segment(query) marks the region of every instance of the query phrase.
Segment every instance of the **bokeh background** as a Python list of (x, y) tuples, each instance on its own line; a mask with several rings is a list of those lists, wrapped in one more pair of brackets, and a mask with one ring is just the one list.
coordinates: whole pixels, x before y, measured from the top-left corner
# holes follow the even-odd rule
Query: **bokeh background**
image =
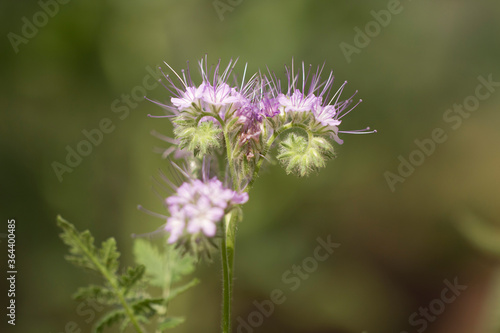
[[(234, 316), (245, 318), (256, 308), (252, 302), (266, 300), (273, 289), (287, 290), (287, 300), (254, 332), (337, 333), (415, 332), (424, 325), (412, 326), (408, 317), (441, 297), (445, 278), (468, 287), (426, 326), (425, 332), (497, 332), (500, 319), (498, 264), (500, 240), (500, 140), (499, 87), (454, 129), (442, 119), (446, 111), (475, 93), (479, 75), (500, 82), (500, 3), (484, 0), (402, 1), (400, 12), (358, 52), (346, 57), (340, 47), (342, 42), (355, 46), (356, 27), (362, 30), (374, 19), (370, 11), (386, 10), (392, 1), (218, 1), (189, 1), (145, 0), (73, 1), (57, 5), (57, 13), (44, 22), (41, 3), (6, 1), (0, 3), (2, 40), (1, 45), (0, 133), (2, 234), (7, 232), (6, 219), (15, 217), (17, 229), (17, 325), (6, 332), (64, 332), (67, 321), (75, 321), (82, 332), (89, 332), (94, 321), (76, 313), (77, 303), (69, 297), (78, 288), (94, 279), (62, 259), (66, 249), (59, 238), (55, 218), (58, 213), (81, 229), (90, 229), (99, 241), (111, 236), (116, 237), (126, 265), (132, 263), (132, 234), (153, 231), (163, 223), (135, 209), (139, 203), (159, 212), (163, 207), (151, 190), (152, 176), (168, 163), (152, 150), (167, 145), (150, 135), (152, 130), (171, 135), (169, 120), (147, 118), (162, 111), (149, 101), (126, 99), (133, 92), (139, 96), (145, 80), (164, 60), (178, 70), (208, 54), (209, 63), (240, 57), (236, 72), (241, 75), (246, 61), (251, 72), (269, 67), (283, 80), (285, 64), (303, 61), (335, 70), (337, 86), (348, 79), (344, 97), (357, 90), (364, 102), (343, 121), (342, 129), (377, 128), (377, 135), (343, 135), (344, 145), (338, 147), (338, 157), (318, 174), (302, 179), (287, 175), (278, 165), (264, 169), (244, 208), (245, 219), (238, 229)], [(187, 322), (171, 332), (219, 332), (221, 271), (218, 259), (212, 264), (200, 263), (196, 273), (202, 283), (174, 301), (171, 314), (187, 316)], [(386, 179), (386, 172), (398, 173), (399, 155), (406, 159), (417, 147), (414, 141), (429, 138), (435, 128), (443, 128), (448, 138), (403, 182), (396, 183), (393, 192)], [(82, 131), (96, 129), (103, 118), (109, 118), (115, 128), (59, 182), (52, 165), (54, 161), (65, 163), (67, 146), (74, 148), (84, 137)], [(329, 236), (341, 246), (291, 293), (282, 279), (283, 273), (313, 254), (317, 237)], [(34, 32), (24, 27), (29, 37), (13, 47), (11, 32), (22, 38), (25, 21), (33, 22), (34, 14), (41, 26)], [(163, 87), (147, 90), (147, 96), (163, 102), (171, 97)], [(1, 248), (5, 251), (5, 238), (1, 238)], [(1, 263), (3, 277), (6, 255)]]

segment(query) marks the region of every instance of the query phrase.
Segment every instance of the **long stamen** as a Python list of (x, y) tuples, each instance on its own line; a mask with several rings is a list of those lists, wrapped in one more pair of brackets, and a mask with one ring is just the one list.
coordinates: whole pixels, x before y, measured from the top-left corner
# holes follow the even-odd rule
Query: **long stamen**
[(186, 89), (187, 87), (187, 85), (177, 73), (168, 63), (164, 62), (165, 65), (176, 75), (179, 80), (184, 86)]
[(169, 115), (157, 116), (149, 114), (147, 116), (150, 118), (170, 118), (176, 116), (174, 115)]
[[(154, 177), (152, 177), (153, 181), (154, 181), (156, 186), (158, 186), (165, 192), (170, 193), (173, 189), (175, 192), (175, 189), (171, 188), (170, 189), (168, 188), (157, 179)], [(160, 197), (163, 202), (164, 197), (162, 196), (160, 196)]]
[(349, 113), (355, 108), (362, 102), (362, 99), (360, 99), (356, 104), (355, 106), (354, 106), (348, 111), (344, 113), (339, 117), (337, 118), (340, 119), (342, 118)]
[(170, 180), (165, 174), (164, 172), (160, 170), (159, 174), (163, 181), (164, 180), (173, 190), (177, 190), (178, 187), (172, 182)]
[(241, 83), (240, 90), (242, 90), (244, 85), (245, 76), (246, 76), (248, 62), (247, 64), (246, 62), (243, 75)]
[(171, 154), (176, 151), (177, 148), (174, 146), (167, 148), (162, 154), (162, 158), (165, 159)]
[(325, 81), (323, 89), (319, 96), (322, 96), (325, 95), (327, 99), (328, 98), (327, 96), (329, 95), (331, 90), (333, 86), (334, 78), (333, 71), (331, 71), (327, 80), (328, 81)]
[(166, 136), (154, 130), (153, 130), (149, 133), (152, 135), (158, 138), (159, 139), (172, 144), (179, 144), (179, 140), (174, 139)]
[(371, 130), (370, 127), (366, 127), (368, 128), (355, 130), (343, 131), (339, 131), (339, 133), (356, 134), (368, 134), (377, 133), (377, 130)]
[(145, 238), (145, 237), (149, 238), (158, 237), (165, 233), (165, 229), (161, 228), (149, 233), (137, 234), (134, 233), (130, 236), (133, 238)]
[(337, 104), (341, 94), (342, 94), (344, 88), (347, 83), (347, 81), (345, 81), (342, 85), (337, 91), (328, 104), (332, 104), (332, 102), (337, 96), (336, 102), (333, 104), (335, 105)]
[(304, 62), (302, 62), (302, 82), (303, 80), (302, 85), (302, 92), (305, 93), (305, 86), (306, 82), (305, 73)]
[(138, 204), (137, 209), (146, 213), (149, 215), (160, 218), (166, 220), (168, 217), (164, 215), (156, 213), (145, 208), (141, 205), (139, 205)]

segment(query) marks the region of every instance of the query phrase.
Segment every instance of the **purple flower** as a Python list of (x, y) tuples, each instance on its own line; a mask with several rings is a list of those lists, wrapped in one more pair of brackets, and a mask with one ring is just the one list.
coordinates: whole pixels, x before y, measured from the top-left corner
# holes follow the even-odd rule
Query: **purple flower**
[(280, 104), (278, 100), (278, 99), (270, 97), (264, 96), (263, 96), (259, 102), (258, 105), (260, 112), (261, 115), (265, 117), (273, 117), (280, 113), (279, 108)]
[(200, 100), (204, 95), (206, 88), (206, 86), (203, 82), (198, 88), (194, 87), (186, 87), (186, 90), (179, 93), (179, 97), (175, 98), (175, 97), (171, 98), (172, 104), (180, 111), (190, 108), (194, 104), (200, 106)]
[(336, 126), (340, 125), (341, 121), (337, 119), (336, 120), (337, 111), (333, 105), (329, 105), (325, 106), (318, 105), (312, 110), (316, 120), (325, 126)]
[(224, 209), (214, 205), (207, 196), (201, 196), (195, 204), (189, 203), (184, 208), (189, 218), (186, 231), (191, 234), (195, 234), (202, 231), (206, 236), (211, 237), (215, 236), (216, 230), (216, 226), (215, 222), (220, 221), (224, 215)]
[(225, 187), (216, 177), (205, 182), (195, 179), (184, 183), (178, 187), (176, 193), (165, 200), (171, 215), (168, 219), (164, 229), (170, 233), (168, 243), (174, 243), (185, 234), (203, 234), (208, 237), (215, 236), (217, 228), (217, 223), (221, 221), (227, 211), (231, 209), (233, 205), (242, 204), (248, 201), (248, 194), (236, 192)]
[[(171, 117), (174, 124), (175, 137), (171, 143), (178, 142), (188, 153), (205, 155), (224, 143), (219, 137), (223, 131), (231, 131), (230, 135), (223, 133), (237, 142), (248, 159), (261, 154), (258, 150), (260, 140), (266, 141), (282, 129), (295, 125), (301, 126), (314, 135), (328, 136), (340, 144), (344, 142), (338, 137), (339, 133), (363, 134), (376, 132), (368, 128), (350, 131), (339, 130), (343, 117), (350, 113), (361, 101), (353, 104), (357, 91), (346, 100), (340, 99), (347, 82), (343, 83), (337, 91), (333, 93), (334, 76), (332, 70), (324, 81), (321, 77), (324, 66), (319, 66), (314, 70), (310, 67), (306, 70), (304, 62), (297, 72), (292, 59), (292, 67), (285, 66), (288, 81), (282, 92), (282, 86), (275, 74), (268, 70), (268, 75), (257, 72), (245, 81), (246, 66), (241, 84), (238, 84), (232, 73), (237, 61), (230, 60), (226, 67), (221, 66), (221, 60), (209, 68), (206, 55), (199, 63), (199, 69), (201, 73), (201, 84), (197, 85), (191, 80), (189, 67), (178, 74), (167, 64), (175, 76), (164, 75), (168, 84), (164, 86), (174, 95), (171, 99), (171, 105), (161, 105), (173, 114), (158, 117)], [(163, 151), (163, 156), (167, 156), (173, 152), (180, 156), (182, 152), (170, 148)], [(212, 122), (214, 126), (200, 127), (204, 122)]]
[(241, 107), (235, 112), (238, 117), (238, 123), (242, 125), (240, 136), (240, 144), (244, 143), (251, 139), (257, 139), (262, 131), (260, 126), (263, 120), (263, 117), (257, 105), (251, 103), (247, 103), (247, 104)]
[[(269, 97), (270, 93), (265, 90), (265, 86), (263, 86), (257, 90), (254, 86), (251, 96), (245, 101), (241, 105), (236, 111), (235, 114), (238, 118), (238, 123), (243, 125), (239, 135), (241, 145), (252, 139), (257, 140), (262, 132), (262, 125), (264, 118), (271, 118), (280, 113), (279, 108), (280, 104), (276, 98)], [(253, 85), (256, 82), (252, 82)], [(251, 90), (247, 88), (246, 90)]]
[(291, 96), (287, 96), (281, 93), (278, 97), (278, 101), (283, 108), (284, 108), (284, 112), (288, 112), (292, 111), (299, 112), (311, 111), (319, 103), (321, 103), (321, 99), (317, 97), (312, 93), (306, 96), (299, 90), (295, 90)]
[(224, 106), (232, 104), (238, 102), (241, 98), (236, 90), (225, 83), (221, 83), (215, 86), (211, 86), (209, 83), (205, 83), (206, 88), (203, 93), (203, 101), (211, 105), (218, 106)]
[[(355, 108), (363, 100), (359, 100), (355, 105), (351, 107), (353, 99), (357, 92), (345, 100), (340, 100), (341, 95), (347, 82), (344, 82), (331, 98), (330, 93), (332, 89), (334, 81), (333, 71), (331, 71), (326, 81), (321, 82), (321, 74), (324, 68), (318, 66), (315, 72), (311, 72), (311, 66), (307, 71), (303, 62), (301, 72), (295, 74), (295, 69), (292, 61), (291, 68), (285, 66), (288, 78), (288, 85), (286, 93), (277, 93), (277, 99), (280, 106), (281, 114), (285, 115), (290, 112), (310, 112), (315, 119), (311, 127), (317, 129), (322, 133), (327, 132), (337, 143), (341, 144), (344, 142), (338, 137), (338, 133), (363, 134), (377, 132), (372, 131), (368, 128), (360, 130), (348, 131), (339, 131), (338, 127), (341, 123), (341, 119)], [(267, 86), (277, 87), (273, 91), (279, 90), (280, 84), (276, 77), (270, 76), (273, 78)], [(300, 75), (303, 78), (301, 84), (299, 83)]]
[[(206, 83), (206, 88), (204, 92), (202, 97), (203, 103), (203, 110), (209, 110), (218, 111), (218, 115), (224, 120), (242, 105), (246, 102), (246, 98), (238, 92), (236, 88), (231, 88), (228, 84), (224, 83), (217, 84), (216, 86), (212, 86), (208, 83)], [(208, 116), (204, 121), (209, 119)]]
[(167, 219), (167, 223), (164, 228), (165, 230), (166, 231), (170, 233), (170, 237), (168, 239), (168, 243), (173, 243), (178, 239), (181, 237), (184, 232), (186, 216), (185, 216), (183, 211), (176, 211), (178, 212), (174, 212), (170, 213), (173, 215)]

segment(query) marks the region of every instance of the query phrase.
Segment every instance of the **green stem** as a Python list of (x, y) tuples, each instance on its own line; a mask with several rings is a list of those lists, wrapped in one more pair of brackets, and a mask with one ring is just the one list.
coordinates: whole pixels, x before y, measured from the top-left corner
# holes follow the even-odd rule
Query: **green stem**
[(234, 261), (235, 239), (236, 222), (238, 214), (235, 210), (225, 216), (223, 224), (223, 233), (221, 248), (221, 254), (223, 273), (223, 301), (222, 324), (222, 333), (231, 333), (231, 308), (233, 285), (233, 265)]
[[(132, 310), (128, 305), (121, 291), (120, 290), (117, 294), (120, 301), (120, 302), (124, 308), (126, 313), (135, 329), (138, 333), (143, 333), (143, 331), (134, 315)], [(116, 285), (112, 285), (114, 289), (118, 289)]]
[[(235, 246), (235, 242), (236, 224), (239, 218), (239, 210), (234, 210), (225, 216), (223, 223), (223, 234), (221, 244), (221, 260), (223, 272), (223, 301), (222, 324), (222, 333), (231, 333), (231, 307), (233, 287), (233, 270)], [(275, 132), (267, 142), (261, 158), (258, 162), (254, 170), (252, 179), (245, 189), (247, 193), (252, 186), (258, 174), (260, 168), (275, 139), (288, 130), (294, 128), (301, 128), (307, 131), (304, 127), (298, 124), (289, 124), (284, 126), (283, 131)], [(240, 178), (234, 166), (232, 145), (229, 139), (229, 133), (225, 125), (223, 131), (226, 148), (226, 152), (231, 178), (233, 182), (233, 189), (240, 192)]]

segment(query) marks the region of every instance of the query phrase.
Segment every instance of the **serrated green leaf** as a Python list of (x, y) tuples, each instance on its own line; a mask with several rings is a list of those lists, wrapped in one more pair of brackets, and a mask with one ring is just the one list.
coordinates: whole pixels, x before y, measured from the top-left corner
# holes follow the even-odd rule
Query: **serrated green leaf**
[(84, 257), (69, 255), (65, 255), (64, 258), (68, 261), (77, 266), (87, 269), (93, 270), (97, 270), (96, 266), (92, 262), (87, 259), (89, 258)]
[(110, 272), (115, 273), (118, 267), (118, 259), (121, 254), (117, 251), (116, 242), (114, 238), (110, 238), (102, 243), (102, 247), (99, 251), (101, 261)]
[(155, 286), (162, 287), (165, 285), (165, 281), (168, 276), (166, 276), (166, 271), (165, 267), (166, 263), (165, 255), (159, 253), (158, 249), (149, 242), (145, 240), (141, 239), (135, 239), (134, 246), (133, 250), (136, 262), (145, 266), (146, 270), (146, 274), (150, 279), (150, 284)]
[(185, 318), (183, 317), (167, 317), (163, 322), (159, 324), (158, 329), (161, 331), (172, 328), (174, 328), (179, 325), (183, 323), (185, 320)]
[(125, 311), (122, 309), (118, 309), (109, 312), (102, 317), (96, 324), (94, 330), (95, 333), (99, 333), (103, 332), (104, 328), (107, 327), (111, 326), (120, 321), (126, 318)]
[(133, 310), (135, 315), (138, 316), (150, 317), (155, 314), (158, 310), (153, 306), (156, 305), (162, 305), (166, 302), (164, 298), (155, 298), (153, 299), (143, 299), (135, 302), (131, 304), (131, 306)]
[(77, 291), (72, 297), (76, 300), (83, 300), (91, 298), (96, 299), (99, 303), (112, 304), (119, 303), (114, 292), (106, 287), (99, 286), (95, 285), (91, 285), (86, 287), (80, 287)]
[(119, 328), (120, 330), (120, 332), (124, 332), (127, 327), (130, 323), (130, 319), (128, 317), (124, 317), (122, 321)]
[(171, 282), (174, 283), (179, 281), (187, 275), (191, 274), (195, 269), (195, 265), (196, 259), (193, 257), (187, 254), (182, 255), (179, 251), (172, 246), (168, 246), (168, 250), (170, 254), (169, 259), (170, 257)]
[(125, 296), (135, 284), (143, 277), (145, 270), (145, 266), (141, 265), (136, 265), (138, 266), (128, 268), (126, 273), (120, 276), (118, 280), (119, 284), (124, 290), (124, 294)]
[(79, 233), (77, 229), (70, 223), (64, 220), (62, 217), (58, 216), (57, 221), (58, 226), (64, 231), (60, 236), (64, 243), (69, 246), (69, 252), (71, 253), (64, 258), (76, 265), (103, 273), (105, 270), (107, 274), (113, 275), (118, 267), (118, 259), (120, 255), (116, 248), (116, 241), (112, 237), (102, 243), (101, 249), (97, 250), (94, 244), (94, 238), (88, 230)]
[(70, 255), (64, 256), (67, 260), (78, 266), (94, 270), (98, 270), (96, 264), (91, 260), (90, 256), (95, 254), (94, 240), (89, 231), (85, 231), (80, 234), (73, 225), (62, 218), (63, 217), (57, 216), (57, 225), (64, 231), (60, 235), (60, 237), (69, 248)]
[[(128, 269), (119, 278), (116, 274), (119, 265), (118, 260), (120, 255), (117, 249), (115, 238), (110, 238), (103, 242), (101, 248), (95, 248), (93, 235), (88, 231), (80, 232), (71, 224), (58, 216), (57, 224), (63, 231), (61, 238), (69, 247), (68, 260), (80, 266), (94, 270), (102, 274), (107, 282), (105, 286), (92, 285), (78, 290), (73, 297), (77, 299), (84, 299), (93, 298), (102, 303), (113, 304), (119, 304), (125, 307), (111, 311), (101, 318), (95, 325), (94, 332), (102, 333), (104, 329), (117, 323), (121, 323), (120, 329), (124, 330), (132, 321), (137, 328), (137, 322), (148, 322), (150, 317), (158, 313), (164, 314), (166, 310), (166, 302), (198, 283), (196, 279), (185, 285), (171, 290), (168, 299), (160, 298), (150, 298), (144, 299), (144, 295), (140, 293), (135, 293), (131, 296), (125, 297), (145, 274), (146, 269), (156, 285), (169, 289), (171, 283), (177, 281), (194, 270), (194, 258), (187, 256), (181, 256), (173, 246), (168, 246), (164, 252), (160, 252), (153, 245), (140, 239), (134, 246), (134, 251), (138, 262), (145, 263)], [(179, 324), (182, 319), (173, 319), (165, 322), (165, 327), (173, 327)]]
[(195, 268), (195, 258), (188, 255), (181, 255), (179, 251), (169, 244), (164, 252), (160, 252), (152, 243), (142, 239), (137, 239), (134, 244), (134, 254), (137, 263), (143, 264), (146, 268), (146, 274), (150, 279), (150, 284), (156, 286), (164, 288), (172, 283), (178, 282), (185, 276), (193, 272)]

